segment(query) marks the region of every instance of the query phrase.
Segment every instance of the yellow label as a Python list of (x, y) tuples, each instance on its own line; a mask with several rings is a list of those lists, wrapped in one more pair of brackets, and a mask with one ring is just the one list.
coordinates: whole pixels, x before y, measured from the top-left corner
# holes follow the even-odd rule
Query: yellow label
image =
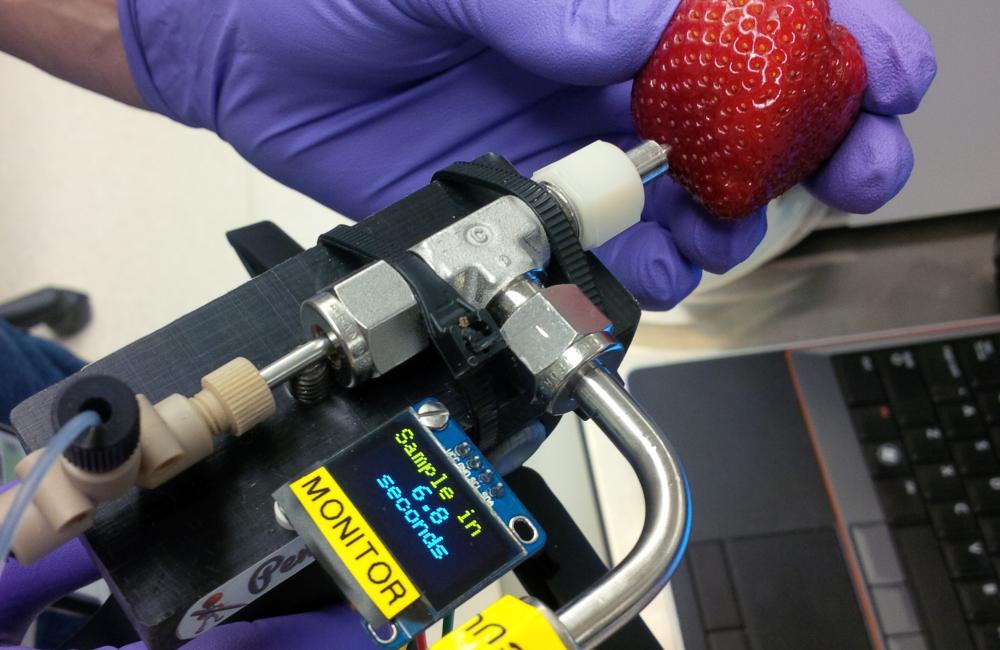
[(386, 618), (390, 620), (419, 598), (420, 594), (374, 531), (325, 467), (321, 467), (292, 483), (290, 487), (316, 526), (355, 579)]
[(508, 594), (433, 645), (432, 650), (567, 650), (566, 646), (541, 612), (532, 606)]

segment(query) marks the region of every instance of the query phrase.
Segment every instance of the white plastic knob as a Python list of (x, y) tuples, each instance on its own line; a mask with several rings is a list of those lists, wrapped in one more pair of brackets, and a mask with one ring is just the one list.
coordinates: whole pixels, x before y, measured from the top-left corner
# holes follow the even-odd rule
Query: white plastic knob
[(605, 141), (597, 141), (537, 171), (531, 179), (550, 184), (563, 196), (577, 216), (583, 250), (590, 250), (602, 244), (627, 228), (639, 222), (645, 199), (642, 180), (634, 164), (623, 150)]

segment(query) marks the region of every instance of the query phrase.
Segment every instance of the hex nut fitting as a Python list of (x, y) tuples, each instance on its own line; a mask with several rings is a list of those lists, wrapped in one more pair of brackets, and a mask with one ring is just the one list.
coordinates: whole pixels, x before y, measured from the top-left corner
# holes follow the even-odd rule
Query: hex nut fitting
[(547, 287), (523, 301), (509, 316), (502, 326), (501, 331), (511, 351), (531, 377), (534, 396), (545, 402), (550, 413), (561, 413), (573, 409), (572, 401), (569, 397), (572, 380), (579, 368), (596, 358), (620, 353), (621, 347), (611, 333), (612, 323), (586, 296), (576, 285), (567, 284)]
[(333, 334), (338, 345), (331, 358), (336, 380), (342, 385), (350, 387), (382, 375), (421, 352), (429, 343), (422, 323), (419, 306), (408, 282), (386, 262), (375, 262), (340, 280), (304, 303), (301, 312), (302, 324), (308, 335)]

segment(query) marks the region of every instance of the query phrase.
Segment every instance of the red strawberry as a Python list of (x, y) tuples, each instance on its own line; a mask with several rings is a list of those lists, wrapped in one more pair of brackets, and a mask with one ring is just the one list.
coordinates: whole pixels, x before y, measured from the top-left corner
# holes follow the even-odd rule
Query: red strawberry
[(632, 97), (633, 120), (640, 135), (670, 147), (671, 174), (717, 216), (732, 218), (744, 217), (814, 172), (836, 149), (856, 119), (868, 78), (857, 41), (847, 29), (830, 21), (828, 0), (682, 0), (653, 55), (635, 79)]

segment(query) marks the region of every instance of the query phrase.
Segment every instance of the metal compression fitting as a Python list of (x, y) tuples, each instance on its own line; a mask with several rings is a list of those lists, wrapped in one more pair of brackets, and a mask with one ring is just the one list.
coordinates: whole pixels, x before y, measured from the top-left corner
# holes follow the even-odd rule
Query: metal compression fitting
[(687, 541), (690, 519), (687, 482), (675, 453), (663, 435), (614, 377), (598, 364), (591, 362), (581, 370), (573, 393), (580, 407), (608, 436), (629, 462), (638, 478), (644, 494), (645, 520), (639, 540), (626, 559), (580, 596), (559, 610), (557, 616), (564, 629), (582, 649), (594, 648), (642, 611), (667, 584)]

